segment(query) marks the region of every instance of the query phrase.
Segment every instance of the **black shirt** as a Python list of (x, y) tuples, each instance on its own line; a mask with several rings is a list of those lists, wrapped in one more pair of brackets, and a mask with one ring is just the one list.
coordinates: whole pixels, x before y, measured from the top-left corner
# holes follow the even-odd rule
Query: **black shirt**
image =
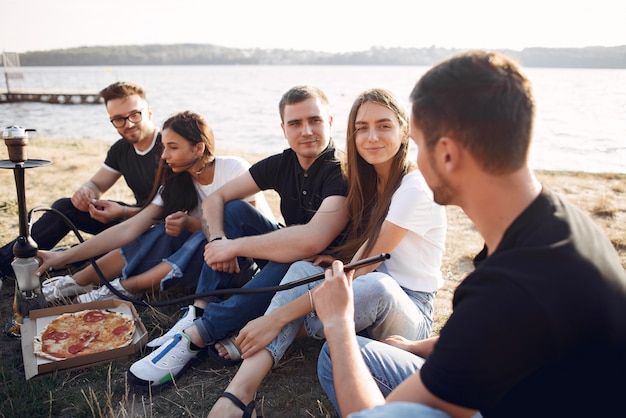
[(122, 138), (113, 144), (108, 151), (104, 164), (120, 173), (133, 193), (136, 200), (136, 206), (143, 206), (149, 197), (152, 189), (162, 150), (161, 143), (161, 134), (159, 133), (154, 144), (150, 150), (142, 155), (137, 153), (133, 145), (126, 140)]
[[(312, 219), (324, 199), (330, 196), (347, 196), (347, 185), (342, 174), (340, 162), (336, 155), (336, 151), (331, 140), (328, 146), (307, 170), (303, 169), (299, 163), (296, 153), (290, 148), (285, 150), (280, 154), (274, 155), (255, 163), (250, 169), (250, 173), (260, 190), (274, 190), (280, 195), (280, 210), (287, 226), (293, 225), (306, 224)], [(338, 242), (332, 242), (331, 247), (336, 246)]]
[(626, 393), (626, 276), (614, 248), (603, 232), (582, 212), (552, 192), (545, 190), (509, 227), (497, 249), (489, 257), (484, 250), (477, 260), (477, 268), (458, 286), (453, 299), (453, 313), (440, 334), (439, 340), (420, 372), (425, 386), (438, 397), (453, 403), (480, 410), (484, 417), (531, 417), (624, 416), (623, 398)]

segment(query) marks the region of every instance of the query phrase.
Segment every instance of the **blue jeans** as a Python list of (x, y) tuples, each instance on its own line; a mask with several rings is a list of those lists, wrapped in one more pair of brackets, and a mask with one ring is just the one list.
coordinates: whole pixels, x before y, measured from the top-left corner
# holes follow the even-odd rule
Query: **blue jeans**
[[(433, 321), (432, 317), (434, 295), (430, 293), (413, 291), (401, 288), (394, 279), (383, 273), (373, 272), (356, 278), (353, 283), (356, 333), (366, 329), (369, 336), (379, 339), (392, 335), (400, 335), (412, 340), (424, 339), (430, 335)], [(323, 325), (317, 316), (306, 315), (287, 324), (278, 335), (266, 348), (274, 358), (274, 364), (277, 364), (295, 338), (298, 331), (303, 325), (308, 335), (317, 339), (324, 339)], [(296, 299), (321, 283), (323, 279), (290, 289), (277, 292), (265, 314)], [(323, 272), (323, 268), (304, 261), (292, 263), (292, 265), (280, 284), (288, 283)]]
[(394, 402), (379, 406), (370, 410), (356, 412), (349, 415), (348, 418), (386, 418), (390, 417), (399, 418), (412, 418), (416, 417), (423, 418), (450, 418), (450, 415), (440, 410), (435, 409), (425, 405), (411, 402)]
[(165, 290), (176, 284), (182, 287), (197, 286), (197, 282), (204, 264), (203, 255), (204, 247), (207, 242), (203, 232), (200, 230), (195, 232), (188, 238), (180, 249), (167, 258), (163, 260), (172, 266), (172, 270), (161, 281), (161, 290)]
[[(403, 350), (384, 343), (357, 336), (358, 341), (365, 362), (384, 397), (387, 397), (392, 390), (397, 387), (400, 383), (420, 369), (424, 362), (422, 358)], [(328, 343), (324, 343), (318, 359), (318, 378), (323, 389), (339, 413), (339, 410), (333, 381), (332, 366)], [(400, 415), (390, 414), (389, 416), (417, 416), (421, 415)]]
[[(55, 245), (65, 237), (71, 229), (59, 215), (52, 211), (46, 211), (31, 227), (30, 235), (37, 244), (38, 248), (44, 250), (52, 249)], [(92, 218), (89, 213), (78, 210), (71, 202), (71, 198), (61, 198), (54, 202), (51, 207), (66, 216), (78, 230), (95, 235), (112, 226), (119, 222), (116, 221), (106, 224), (100, 222)], [(14, 257), (13, 252), (13, 246), (16, 240), (14, 240), (0, 248), (0, 270), (5, 274), (13, 274), (12, 268), (10, 264)]]
[[(209, 345), (215, 342), (228, 337), (237, 332), (249, 321), (263, 315), (275, 292), (265, 292), (252, 294), (235, 294), (223, 300), (215, 301), (215, 298), (207, 298), (211, 303), (206, 308), (202, 317), (197, 318), (194, 322), (205, 344)], [(239, 200), (234, 200), (227, 203), (224, 208), (224, 232), (229, 239), (264, 234), (280, 229), (280, 225), (272, 222), (265, 217), (249, 203)], [(248, 269), (254, 261), (261, 270), (242, 287), (251, 288), (269, 287), (278, 285), (289, 268), (290, 263), (282, 263), (238, 257), (239, 266), (242, 271)], [(235, 275), (213, 270), (204, 262), (196, 289), (196, 293), (204, 293), (212, 290), (230, 288)]]
[(162, 262), (166, 262), (173, 268), (161, 281), (159, 290), (164, 291), (174, 286), (195, 289), (203, 263), (203, 251), (206, 240), (202, 231), (183, 231), (177, 236), (171, 236), (165, 233), (165, 224), (161, 223), (152, 227), (130, 243), (120, 248), (125, 265), (122, 271), (122, 279), (146, 272)]

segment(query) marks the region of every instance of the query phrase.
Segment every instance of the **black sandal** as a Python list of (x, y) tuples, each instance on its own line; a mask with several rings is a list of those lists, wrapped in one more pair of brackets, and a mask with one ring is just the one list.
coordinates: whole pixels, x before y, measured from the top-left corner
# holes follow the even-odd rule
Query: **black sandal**
[[(243, 415), (242, 418), (252, 418), (252, 413), (255, 409), (255, 401), (253, 400), (246, 406), (241, 400), (231, 393), (227, 392), (222, 392), (221, 397), (227, 398), (243, 411)], [(257, 418), (262, 418), (262, 416), (257, 415)]]

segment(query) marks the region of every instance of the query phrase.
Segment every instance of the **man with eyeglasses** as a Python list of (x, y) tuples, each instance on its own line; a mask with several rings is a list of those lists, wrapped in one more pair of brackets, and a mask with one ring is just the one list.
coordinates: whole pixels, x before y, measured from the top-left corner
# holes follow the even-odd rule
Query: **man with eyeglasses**
[[(70, 227), (55, 211), (65, 215), (78, 230), (91, 234), (96, 234), (136, 214), (146, 202), (151, 192), (161, 152), (161, 143), (160, 134), (152, 119), (152, 110), (146, 100), (143, 88), (133, 83), (120, 81), (107, 86), (99, 94), (103, 99), (112, 124), (122, 137), (110, 147), (104, 162), (100, 169), (69, 198), (61, 198), (52, 205), (53, 211), (47, 211), (32, 226), (31, 235), (40, 249), (50, 250), (70, 231)], [(101, 195), (111, 188), (122, 176), (134, 195), (136, 202), (131, 205), (126, 203), (100, 199)], [(0, 269), (3, 276), (14, 275), (11, 265), (13, 257), (13, 241), (0, 248)]]

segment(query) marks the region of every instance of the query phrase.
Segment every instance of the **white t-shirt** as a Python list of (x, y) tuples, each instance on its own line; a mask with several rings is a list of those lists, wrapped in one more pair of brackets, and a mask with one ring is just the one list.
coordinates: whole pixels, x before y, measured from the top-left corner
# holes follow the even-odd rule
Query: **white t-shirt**
[[(244, 173), (249, 169), (250, 165), (245, 159), (235, 156), (223, 156), (215, 158), (214, 178), (212, 184), (203, 185), (194, 180), (194, 185), (198, 195), (199, 204), (189, 215), (199, 219), (201, 218), (201, 210), (200, 203), (210, 194), (226, 183)], [(269, 219), (275, 222), (275, 218), (264, 195), (261, 191), (244, 199), (242, 199), (251, 203), (255, 202), (256, 208)], [(160, 191), (155, 197), (151, 203), (160, 206), (164, 205)]]
[(403, 287), (414, 291), (433, 292), (443, 286), (443, 281), (441, 269), (447, 226), (446, 212), (444, 207), (434, 202), (432, 192), (419, 171), (415, 170), (405, 175), (399, 187), (393, 195), (388, 214), (385, 220), (407, 230), (406, 235), (391, 253), (391, 258), (383, 263), (377, 270), (386, 273), (396, 280)]

